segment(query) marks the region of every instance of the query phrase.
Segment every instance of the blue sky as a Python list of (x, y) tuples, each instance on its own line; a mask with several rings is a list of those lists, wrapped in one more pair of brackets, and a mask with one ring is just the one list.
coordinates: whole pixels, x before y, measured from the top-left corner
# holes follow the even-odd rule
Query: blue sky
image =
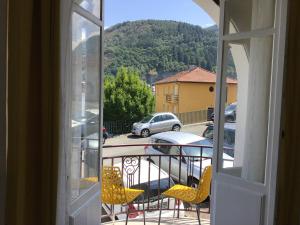
[(191, 0), (105, 0), (105, 19), (104, 17), (105, 28), (106, 28), (121, 22), (138, 20), (143, 19), (148, 19), (171, 20), (180, 21), (204, 27), (210, 26), (214, 24), (213, 20), (208, 16), (204, 10), (203, 10)]

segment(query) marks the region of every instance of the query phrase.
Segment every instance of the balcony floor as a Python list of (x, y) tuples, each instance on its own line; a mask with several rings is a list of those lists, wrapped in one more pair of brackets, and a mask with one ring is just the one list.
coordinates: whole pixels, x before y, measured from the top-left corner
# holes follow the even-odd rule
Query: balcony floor
[[(174, 224), (173, 222), (173, 218), (162, 218), (161, 223), (161, 225), (172, 225), (170, 224), (179, 225), (198, 225), (198, 220), (194, 219), (196, 218), (190, 218), (186, 217), (184, 218), (174, 219)], [(133, 219), (135, 220), (130, 220), (128, 221), (128, 225), (143, 225), (143, 220), (138, 219), (140, 220)], [(146, 225), (157, 225), (158, 223), (158, 219), (151, 219), (147, 218), (146, 221)], [(201, 225), (210, 225), (210, 220), (201, 218)], [(115, 225), (121, 225), (125, 224), (125, 220), (123, 221), (117, 221), (116, 220)], [(107, 222), (103, 224), (111, 225), (114, 223), (112, 222)]]

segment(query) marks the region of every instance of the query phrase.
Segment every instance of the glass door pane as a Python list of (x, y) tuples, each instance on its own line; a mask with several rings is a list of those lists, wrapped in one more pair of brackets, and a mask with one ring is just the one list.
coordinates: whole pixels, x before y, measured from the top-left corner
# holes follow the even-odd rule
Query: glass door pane
[(79, 6), (88, 11), (97, 17), (100, 18), (101, 7), (101, 3), (100, 0), (75, 0), (74, 2), (78, 4)]
[[(252, 38), (235, 41), (224, 41), (224, 48), (223, 73), (227, 79), (224, 87), (226, 96), (225, 101), (221, 104), (225, 104), (225, 109), (222, 113), (224, 120), (222, 127), (223, 138), (222, 140), (223, 151), (222, 172), (243, 178), (249, 181), (264, 183), (268, 132), (269, 104), (271, 78), (272, 52), (273, 40), (272, 35), (260, 38)], [(242, 66), (236, 68), (232, 60), (234, 54), (236, 59), (244, 60)], [(229, 78), (236, 75), (237, 80)], [(235, 56), (240, 55), (240, 58)]]
[(71, 165), (71, 181), (72, 199), (75, 199), (95, 183), (98, 179), (98, 159), (99, 146), (93, 146), (93, 140), (98, 142), (99, 136), (99, 116), (100, 60), (100, 27), (89, 21), (77, 14), (73, 12), (72, 21), (73, 26), (72, 29), (72, 92), (71, 113), (72, 141), (71, 139), (72, 146), (70, 163)]

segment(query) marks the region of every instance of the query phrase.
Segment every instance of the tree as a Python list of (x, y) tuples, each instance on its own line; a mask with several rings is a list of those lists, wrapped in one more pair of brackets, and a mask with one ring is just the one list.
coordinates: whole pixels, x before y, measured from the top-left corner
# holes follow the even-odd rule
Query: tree
[(145, 82), (140, 79), (140, 75), (136, 70), (129, 68), (124, 67), (120, 67), (117, 72), (116, 77), (110, 76), (106, 76), (104, 83), (104, 117), (105, 121), (125, 120), (130, 121), (137, 121), (141, 119), (145, 116), (153, 112), (154, 108), (154, 97), (151, 89)]
[[(218, 34), (217, 27), (204, 29), (198, 26), (180, 22), (170, 21), (147, 20), (145, 21), (136, 21), (119, 24), (105, 30), (104, 50), (104, 64), (105, 74), (111, 74), (116, 75), (117, 70), (120, 66), (133, 67), (139, 70), (142, 78), (149, 78), (149, 70), (155, 69), (157, 73), (153, 80), (147, 79), (148, 84), (152, 81), (160, 80), (169, 74), (173, 74), (189, 68), (194, 65), (201, 66), (208, 70), (212, 71), (213, 67), (216, 66)], [(229, 57), (229, 63), (233, 61)], [(232, 62), (229, 66), (234, 65)]]

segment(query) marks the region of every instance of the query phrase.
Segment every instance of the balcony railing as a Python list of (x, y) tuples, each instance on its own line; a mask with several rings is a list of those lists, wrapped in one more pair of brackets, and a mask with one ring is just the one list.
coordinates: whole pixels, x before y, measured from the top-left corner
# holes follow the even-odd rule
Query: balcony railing
[[(190, 186), (192, 185), (197, 186), (198, 183), (202, 176), (203, 169), (207, 166), (212, 164), (212, 157), (207, 157), (207, 152), (211, 150), (211, 156), (213, 150), (211, 146), (187, 145), (165, 144), (142, 144), (138, 145), (128, 145), (108, 146), (104, 146), (104, 148), (121, 148), (135, 146), (144, 146), (146, 153), (148, 148), (154, 149), (158, 152), (164, 152), (168, 154), (148, 154), (132, 155), (108, 157), (103, 157), (103, 165), (109, 165), (113, 166), (118, 165), (121, 169), (127, 187), (131, 187), (133, 186), (139, 188), (139, 189), (146, 186), (141, 184), (141, 165), (142, 160), (147, 160), (148, 171), (148, 175), (143, 174), (143, 184), (147, 184), (148, 187), (145, 191), (146, 211), (151, 211), (158, 210), (160, 206), (160, 194), (164, 191), (161, 184), (162, 183), (161, 172), (163, 169), (167, 174), (167, 188), (170, 188), (174, 180), (174, 182)], [(157, 173), (157, 190), (150, 190), (150, 178), (156, 175), (153, 173)], [(195, 208), (185, 204), (183, 208), (178, 207), (177, 211), (177, 215), (179, 215), (179, 211), (195, 211)], [(169, 198), (166, 205), (165, 204), (162, 210), (173, 210), (175, 206), (171, 206)], [(195, 153), (192, 155), (186, 155), (184, 152), (185, 148), (191, 150)], [(157, 167), (156, 171), (151, 171), (151, 164), (154, 163)], [(205, 213), (209, 213), (210, 209), (209, 202), (207, 202), (208, 207), (206, 209)], [(154, 199), (149, 192), (156, 192)], [(136, 209), (140, 209), (140, 201)], [(149, 203), (155, 202), (157, 203), (154, 205)], [(125, 213), (122, 209), (120, 213)]]
[[(118, 155), (111, 157), (102, 157), (102, 165), (117, 166), (121, 169), (121, 171), (125, 187), (131, 188), (144, 189), (144, 202), (139, 198), (135, 203), (136, 207), (135, 208), (136, 216), (142, 211), (142, 204), (144, 204), (145, 210), (147, 212), (151, 212), (159, 210), (160, 206), (160, 196), (162, 192), (171, 187), (174, 183), (178, 183), (190, 186), (197, 186), (199, 181), (202, 177), (202, 173), (205, 167), (212, 164), (212, 157), (208, 156), (209, 151), (211, 156), (213, 150), (211, 146), (189, 145), (164, 144), (144, 144), (122, 145), (104, 145), (103, 147), (106, 151), (109, 149), (115, 151), (119, 148), (139, 147), (144, 148), (145, 152), (149, 152), (149, 148), (161, 153), (153, 154)], [(177, 216), (179, 217), (180, 212), (195, 212), (195, 208), (186, 204), (180, 204), (184, 207), (177, 207)], [(82, 163), (83, 167), (89, 167), (88, 162), (90, 160), (88, 154), (95, 149), (92, 148), (87, 148), (85, 152), (86, 156), (82, 158)], [(163, 211), (170, 210), (174, 210), (174, 204), (171, 204), (171, 198), (163, 201)], [(210, 209), (209, 198), (202, 208), (201, 212), (208, 214), (210, 213)], [(105, 219), (105, 217), (111, 217), (111, 205), (103, 205), (108, 215), (102, 215), (101, 219)], [(125, 207), (120, 207), (120, 211), (116, 212), (116, 216), (127, 213)], [(188, 155), (184, 152), (188, 149), (194, 153)], [(96, 157), (92, 153), (91, 157)]]

